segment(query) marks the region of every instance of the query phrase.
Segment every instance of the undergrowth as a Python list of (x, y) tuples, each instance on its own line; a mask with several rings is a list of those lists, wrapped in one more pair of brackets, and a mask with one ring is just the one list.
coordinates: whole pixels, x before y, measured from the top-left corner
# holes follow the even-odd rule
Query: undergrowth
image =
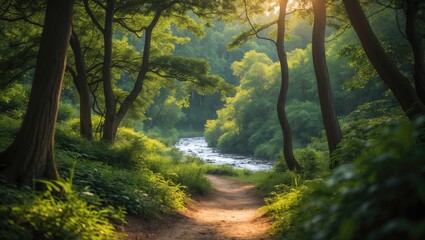
[[(338, 240), (361, 239), (377, 240), (382, 239), (425, 239), (425, 169), (423, 165), (425, 153), (425, 145), (417, 143), (418, 133), (414, 124), (403, 122), (395, 124), (372, 128), (373, 137), (363, 143), (364, 148), (362, 152), (347, 147), (346, 151), (356, 151), (338, 156), (346, 158), (338, 162), (346, 162), (335, 170), (329, 178), (316, 178), (309, 180), (302, 178), (295, 184), (284, 184), (278, 185), (274, 192), (266, 200), (266, 205), (262, 208), (275, 220), (274, 229), (280, 239), (334, 239)], [(354, 161), (348, 162), (346, 156), (354, 156)]]
[(41, 192), (37, 192), (26, 189), (19, 189), (13, 186), (0, 185), (0, 194), (2, 201), (2, 205), (0, 205), (0, 214), (2, 218), (0, 222), (0, 239), (18, 240), (25, 239), (85, 239), (89, 240), (102, 239), (121, 239), (126, 235), (121, 232), (117, 232), (117, 227), (125, 223), (124, 217), (126, 213), (120, 208), (115, 208), (111, 206), (100, 206), (97, 202), (87, 203), (78, 193), (73, 190), (72, 183), (72, 173), (69, 179), (64, 180), (50, 181), (38, 181), (46, 185), (47, 191)]
[[(210, 189), (211, 185), (205, 175), (205, 171), (200, 160), (196, 158), (183, 156), (174, 149), (166, 146), (160, 142), (128, 128), (119, 128), (115, 145), (110, 145), (98, 140), (89, 141), (79, 137), (75, 126), (78, 121), (70, 120), (61, 122), (56, 129), (55, 144), (55, 156), (61, 178), (68, 181), (59, 181), (43, 182), (48, 185), (49, 190), (43, 193), (4, 185), (0, 185), (0, 216), (0, 239), (117, 239), (121, 237), (117, 232), (116, 226), (122, 226), (125, 212), (149, 219), (170, 212), (184, 209), (190, 194), (206, 194)], [(19, 124), (10, 124), (8, 128), (2, 128), (2, 136), (0, 140), (0, 150), (5, 149), (11, 142), (19, 127)], [(8, 116), (0, 118), (1, 124), (14, 121)], [(56, 188), (66, 189), (62, 195), (58, 196), (54, 193)], [(74, 171), (69, 170), (75, 167)]]

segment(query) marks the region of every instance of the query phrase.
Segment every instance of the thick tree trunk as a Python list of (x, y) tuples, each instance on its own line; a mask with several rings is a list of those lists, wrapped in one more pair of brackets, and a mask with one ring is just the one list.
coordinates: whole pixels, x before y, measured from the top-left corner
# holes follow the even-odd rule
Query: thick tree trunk
[(328, 143), (330, 155), (336, 149), (342, 138), (342, 132), (337, 118), (333, 101), (332, 91), (329, 76), (326, 59), (325, 46), (326, 11), (326, 0), (313, 0), (314, 20), (312, 46), (313, 62), (317, 83), (322, 116)]
[(358, 0), (343, 0), (344, 5), (350, 21), (360, 40), (364, 50), (376, 70), (381, 78), (386, 84), (392, 92), (406, 114), (411, 120), (416, 118), (418, 116), (425, 114), (425, 107), (419, 99), (414, 89), (407, 78), (401, 74), (401, 73), (390, 60), (373, 31), (364, 13)]
[(64, 0), (60, 1), (52, 0), (48, 0), (43, 30), (29, 102), (28, 108), (19, 133), (10, 147), (0, 154), (0, 173), (5, 176), (6, 181), (20, 185), (25, 185), (34, 187), (33, 183), (33, 179), (47, 178), (48, 179), (57, 179), (58, 175), (55, 164), (54, 157), (54, 128), (56, 120), (61, 88), (66, 62), (67, 48), (71, 33), (72, 16), (73, 6), (73, 0)]
[(420, 9), (420, 0), (406, 0), (407, 4), (406, 15), (406, 34), (414, 55), (414, 73), (413, 73), (416, 90), (417, 95), (422, 102), (422, 104), (425, 104), (425, 53), (424, 49), (423, 38), (417, 31), (417, 16)]
[(105, 102), (105, 119), (103, 131), (103, 140), (108, 141), (106, 142), (114, 143), (116, 133), (118, 125), (116, 122), (116, 102), (114, 96), (112, 84), (112, 77), (111, 73), (112, 61), (112, 49), (113, 27), (113, 20), (115, 4), (114, 0), (108, 0), (107, 2), (105, 20), (104, 28), (103, 32), (104, 40), (104, 59), (102, 72), (103, 74), (103, 83)]
[(92, 132), (91, 109), (90, 89), (89, 88), (86, 76), (86, 72), (84, 58), (81, 49), (80, 43), (76, 34), (73, 30), (70, 40), (70, 44), (74, 54), (75, 64), (76, 69), (77, 73), (73, 75), (74, 83), (78, 92), (80, 100), (80, 134), (87, 139), (91, 140), (93, 137)]
[(284, 48), (285, 23), (286, 15), (286, 8), (288, 1), (286, 0), (279, 0), (280, 11), (279, 12), (277, 39), (277, 52), (280, 64), (281, 70), (281, 86), (278, 98), (277, 107), (277, 112), (284, 139), (283, 146), (283, 150), (284, 158), (290, 170), (302, 170), (299, 164), (295, 158), (293, 153), (292, 138), (291, 128), (286, 115), (285, 109), (287, 93), (289, 82), (289, 73), (287, 60), (286, 55)]

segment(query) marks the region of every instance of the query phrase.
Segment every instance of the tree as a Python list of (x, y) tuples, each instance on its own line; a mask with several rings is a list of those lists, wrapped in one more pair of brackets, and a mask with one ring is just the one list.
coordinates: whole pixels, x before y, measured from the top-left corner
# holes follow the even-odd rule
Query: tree
[[(88, 1), (84, 1), (86, 10), (92, 21), (102, 34), (104, 39), (104, 57), (102, 69), (102, 78), (105, 103), (105, 120), (103, 128), (103, 140), (112, 143), (114, 142), (118, 127), (142, 91), (146, 79), (151, 70), (150, 65), (153, 41), (152, 40), (154, 30), (161, 18), (175, 18), (181, 21), (182, 19), (190, 22), (188, 15), (189, 11), (193, 12), (199, 16), (209, 18), (215, 16), (219, 13), (224, 13), (229, 12), (233, 9), (231, 1), (210, 2), (168, 1), (164, 1), (160, 2), (156, 1), (129, 1), (107, 0), (105, 5), (96, 1), (97, 7), (104, 10), (104, 25), (100, 24)], [(113, 23), (118, 23), (123, 30), (139, 36), (143, 35), (144, 44), (143, 45), (142, 58), (138, 73), (133, 85), (128, 94), (120, 104), (117, 101), (114, 92), (111, 73), (112, 61), (112, 55)], [(142, 14), (145, 21), (139, 21)]]
[(28, 1), (24, 2), (20, 1), (4, 0), (0, 3), (1, 38), (0, 43), (1, 48), (0, 59), (0, 88), (6, 88), (8, 85), (20, 80), (28, 74), (28, 72), (34, 69), (38, 49), (42, 23), (44, 16), (45, 5), (44, 1)]
[(414, 57), (414, 68), (413, 73), (417, 96), (421, 99), (422, 103), (425, 104), (425, 58), (424, 41), (425, 37), (418, 32), (419, 26), (419, 21), (424, 21), (419, 16), (420, 11), (425, 11), (425, 4), (418, 0), (405, 0), (406, 4), (406, 8), (405, 12), (406, 18), (406, 35), (412, 49)]
[(277, 26), (276, 48), (280, 64), (281, 72), (281, 85), (277, 103), (277, 110), (279, 121), (284, 138), (283, 148), (284, 158), (290, 170), (302, 170), (299, 164), (295, 158), (293, 153), (292, 138), (292, 134), (289, 122), (288, 121), (285, 110), (286, 100), (289, 83), (289, 73), (287, 60), (285, 51), (284, 47), (285, 27), (286, 9), (288, 2), (287, 0), (279, 0), (279, 17), (277, 22)]
[(409, 119), (414, 119), (419, 116), (425, 114), (425, 107), (419, 98), (409, 81), (396, 67), (387, 55), (372, 29), (358, 0), (343, 0), (344, 6), (350, 21), (359, 38), (365, 52), (369, 59), (381, 78), (390, 89), (401, 106), (404, 112)]
[(67, 68), (72, 75), (73, 81), (79, 95), (80, 103), (80, 134), (87, 139), (91, 140), (93, 137), (92, 129), (91, 110), (91, 106), (90, 91), (87, 79), (86, 71), (86, 67), (79, 39), (75, 31), (72, 32), (70, 39), (70, 45), (73, 51), (76, 71), (75, 71), (70, 67)]
[(32, 87), (27, 111), (20, 130), (12, 145), (0, 154), (0, 171), (8, 182), (35, 187), (32, 180), (42, 178), (57, 179), (58, 175), (55, 164), (54, 155), (54, 128), (57, 115), (59, 99), (60, 95), (63, 77), (65, 69), (67, 52), (71, 31), (73, 4), (73, 0), (66, 0), (62, 1), (48, 0), (47, 4), (44, 24)]
[(325, 45), (326, 11), (326, 0), (313, 0), (314, 21), (312, 45), (313, 61), (316, 78), (323, 121), (324, 125), (330, 154), (336, 149), (342, 138), (342, 132), (337, 118), (333, 101), (332, 91), (329, 76), (326, 60)]

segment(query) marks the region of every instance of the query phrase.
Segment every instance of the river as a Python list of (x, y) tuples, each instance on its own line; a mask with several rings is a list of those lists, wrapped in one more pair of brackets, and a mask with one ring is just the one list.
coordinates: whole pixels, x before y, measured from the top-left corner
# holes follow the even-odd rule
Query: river
[(209, 147), (204, 137), (194, 137), (192, 138), (181, 138), (175, 146), (181, 151), (185, 154), (197, 156), (204, 161), (208, 163), (220, 165), (227, 164), (239, 169), (246, 169), (256, 171), (271, 170), (272, 166), (273, 165), (271, 161), (263, 160), (250, 157), (232, 154), (228, 154), (220, 153), (218, 149)]

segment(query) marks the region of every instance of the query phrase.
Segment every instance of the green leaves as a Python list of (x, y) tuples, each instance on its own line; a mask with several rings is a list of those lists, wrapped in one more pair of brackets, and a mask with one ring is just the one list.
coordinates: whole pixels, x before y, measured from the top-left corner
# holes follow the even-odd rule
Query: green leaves
[[(110, 220), (114, 221), (118, 224), (124, 223), (124, 216), (125, 212), (121, 209), (115, 209), (112, 207), (100, 207), (96, 205), (89, 204), (80, 197), (72, 188), (72, 180), (73, 174), (66, 180), (49, 181), (45, 180), (38, 180), (38, 182), (46, 185), (47, 191), (42, 193), (25, 191), (2, 185), (0, 185), (0, 193), (3, 201), (0, 207), (0, 211), (3, 221), (0, 222), (0, 238), (5, 239), (64, 239), (120, 239), (124, 235), (116, 232), (116, 227), (111, 224)], [(4, 194), (11, 194), (17, 200), (11, 201), (7, 201)]]
[[(402, 122), (388, 127), (380, 128), (379, 132), (373, 138), (368, 141), (367, 148), (363, 148), (362, 153), (353, 163), (343, 165), (333, 171), (332, 176), (325, 181), (306, 181), (302, 187), (291, 188), (291, 191), (280, 191), (275, 197), (268, 199), (267, 211), (277, 219), (277, 230), (283, 239), (369, 239), (373, 240), (382, 239), (421, 239), (425, 236), (424, 225), (425, 194), (424, 190), (425, 182), (425, 170), (423, 163), (425, 152), (424, 146), (416, 143), (419, 127), (424, 125)], [(348, 146), (340, 146), (344, 150), (350, 150)]]

